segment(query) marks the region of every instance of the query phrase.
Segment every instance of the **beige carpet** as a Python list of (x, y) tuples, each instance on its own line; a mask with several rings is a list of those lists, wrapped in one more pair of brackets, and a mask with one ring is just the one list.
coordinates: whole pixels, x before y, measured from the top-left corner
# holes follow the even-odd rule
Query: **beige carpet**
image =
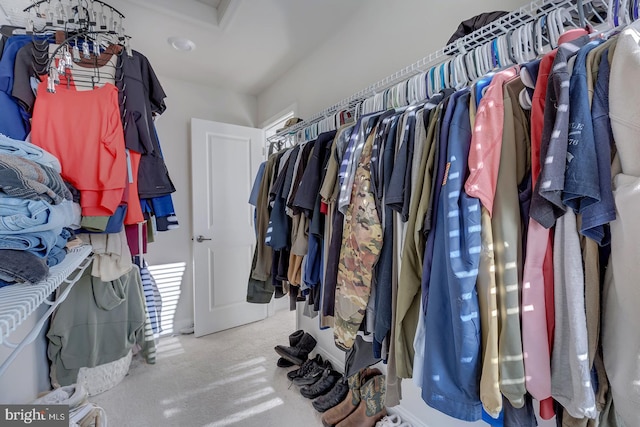
[(288, 344), (288, 335), (295, 330), (295, 313), (284, 310), (265, 320), (200, 338), (184, 335), (160, 339), (156, 366), (134, 361), (127, 377), (116, 387), (90, 399), (106, 410), (109, 427), (212, 427), (235, 426), (249, 427), (292, 426), (321, 426), (320, 416), (311, 405), (311, 401), (301, 396), (296, 386), (290, 384), (286, 376), (287, 369), (277, 368), (276, 363), (278, 357), (273, 348), (277, 344)]

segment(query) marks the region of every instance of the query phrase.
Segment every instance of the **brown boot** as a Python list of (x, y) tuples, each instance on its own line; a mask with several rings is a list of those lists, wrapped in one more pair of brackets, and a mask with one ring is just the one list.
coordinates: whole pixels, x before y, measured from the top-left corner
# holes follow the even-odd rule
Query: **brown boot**
[(357, 408), (360, 403), (360, 388), (371, 378), (382, 374), (377, 368), (365, 368), (348, 378), (349, 392), (344, 400), (334, 407), (326, 411), (322, 417), (322, 422), (325, 427), (333, 426), (345, 419), (348, 416)]
[(357, 408), (347, 417), (335, 427), (372, 427), (382, 418), (387, 414), (385, 403), (386, 384), (384, 375), (378, 375), (370, 379), (361, 387), (360, 394), (361, 400)]

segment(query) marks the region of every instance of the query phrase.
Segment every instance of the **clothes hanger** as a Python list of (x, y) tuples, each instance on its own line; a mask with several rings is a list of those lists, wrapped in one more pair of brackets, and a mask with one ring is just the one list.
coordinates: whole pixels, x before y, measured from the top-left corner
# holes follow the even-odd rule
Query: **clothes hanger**
[(492, 48), (491, 43), (487, 43), (483, 45), (483, 48), (484, 71), (483, 75), (488, 73), (489, 72), (493, 69)]
[(478, 47), (473, 50), (474, 68), (474, 72), (479, 78), (482, 74), (483, 76), (482, 67), (481, 52), (481, 47)]
[(454, 57), (445, 62), (445, 67), (446, 87), (451, 88), (456, 86), (457, 82), (456, 72), (455, 65), (455, 57)]
[(463, 57), (463, 62), (465, 69), (466, 75), (468, 76), (469, 80), (473, 80), (476, 78), (474, 73), (473, 66), (473, 52), (467, 52), (462, 55)]
[(507, 35), (502, 35), (499, 39), (500, 45), (499, 43), (500, 53), (502, 60), (505, 64), (510, 65), (516, 63), (512, 59), (510, 50), (509, 39)]
[(425, 81), (425, 77), (426, 73), (424, 72), (420, 72), (416, 77), (415, 83), (416, 87), (416, 97), (418, 101), (421, 100), (425, 99), (428, 97), (426, 91)]
[(493, 53), (491, 50), (491, 43), (489, 42), (484, 44), (483, 52), (485, 75), (489, 72), (494, 69), (493, 62), (494, 61), (493, 57)]
[(490, 48), (492, 67), (493, 69), (500, 68), (502, 63), (501, 61), (499, 49), (499, 42), (497, 37), (496, 39), (492, 40), (490, 44)]
[(427, 90), (427, 97), (430, 98), (434, 95), (434, 91), (431, 82), (431, 76), (433, 72), (433, 67), (432, 67), (427, 70), (425, 77), (425, 83)]
[(506, 39), (505, 35), (498, 36), (497, 42), (498, 56), (501, 68), (510, 64), (510, 59), (508, 53)]
[(418, 102), (419, 98), (419, 81), (420, 73), (416, 75), (411, 77), (408, 82), (408, 101), (410, 105)]
[[(388, 106), (392, 107), (390, 108), (395, 108), (396, 104), (396, 90), (395, 86), (394, 86), (390, 88), (389, 93)], [(370, 111), (371, 114), (374, 111)]]
[(434, 75), (436, 92), (438, 92), (442, 91), (443, 87), (442, 86), (442, 78), (441, 73), (442, 75), (442, 67), (443, 66), (439, 65), (435, 67)]
[(534, 31), (535, 35), (534, 40), (535, 51), (537, 55), (542, 55), (544, 52), (544, 41), (543, 32), (544, 26), (546, 22), (546, 16), (539, 16), (534, 23)]
[(405, 79), (405, 81), (398, 84), (399, 94), (399, 100), (402, 106), (403, 105), (407, 105), (409, 104), (408, 97), (408, 83)]
[(440, 77), (441, 81), (440, 85), (442, 89), (449, 87), (449, 69), (448, 64), (449, 63), (445, 62), (444, 63), (440, 65)]
[(458, 56), (455, 64), (457, 69), (456, 74), (458, 83), (457, 81), (456, 89), (461, 89), (466, 86), (470, 79), (465, 66), (464, 60), (465, 60), (464, 56)]
[(526, 26), (520, 26), (517, 31), (517, 55), (520, 64), (527, 62), (526, 47)]
[(435, 67), (433, 67), (428, 70), (428, 75), (427, 82), (429, 94), (430, 97), (437, 93), (435, 85)]
[(629, 0), (619, 0), (619, 11), (620, 17), (622, 21), (622, 25), (629, 25), (632, 21), (629, 12), (630, 9)]
[(558, 47), (559, 36), (558, 31), (558, 27), (556, 21), (557, 10), (555, 10), (550, 12), (547, 16), (546, 26), (549, 37), (551, 44), (552, 50)]
[(531, 40), (532, 32), (532, 23), (526, 23), (522, 28), (523, 55), (525, 62), (529, 62), (535, 58), (532, 53), (532, 38)]

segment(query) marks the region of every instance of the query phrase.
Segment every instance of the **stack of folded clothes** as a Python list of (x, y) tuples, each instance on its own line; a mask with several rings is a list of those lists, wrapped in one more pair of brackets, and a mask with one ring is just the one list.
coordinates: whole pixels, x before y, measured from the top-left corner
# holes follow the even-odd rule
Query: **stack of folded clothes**
[(60, 263), (66, 255), (66, 245), (80, 222), (80, 207), (72, 201), (72, 196), (60, 175), (61, 169), (58, 159), (49, 153), (28, 142), (12, 139), (0, 134), (0, 287), (17, 283), (34, 283), (45, 279), (49, 272), (49, 268)]

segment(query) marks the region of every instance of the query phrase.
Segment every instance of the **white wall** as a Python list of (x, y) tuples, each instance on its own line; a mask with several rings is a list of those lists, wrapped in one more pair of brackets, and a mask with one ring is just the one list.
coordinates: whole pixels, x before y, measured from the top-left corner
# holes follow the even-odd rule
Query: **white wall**
[[(258, 118), (261, 123), (292, 103), (296, 103), (299, 117), (308, 117), (443, 47), (460, 22), (481, 12), (500, 10), (513, 10), (530, 2), (523, 0), (462, 0), (451, 2), (416, 0), (395, 1), (371, 0), (363, 7), (346, 27), (328, 37), (327, 41), (258, 96)], [(403, 399), (400, 406), (393, 409), (408, 417), (415, 426), (440, 427), (487, 426), (483, 422), (469, 423), (455, 420), (428, 407), (420, 398), (420, 390), (409, 380), (403, 380)], [(318, 319), (305, 318), (298, 309), (298, 327), (312, 333), (318, 340), (317, 351), (340, 367), (344, 366), (344, 353), (334, 346), (332, 329), (321, 331), (318, 327)], [(555, 426), (554, 422), (540, 422), (541, 427)]]
[(526, 0), (458, 0), (454, 1), (426, 0), (406, 0), (400, 1), (370, 0), (354, 16), (345, 28), (334, 34), (328, 34), (326, 42), (297, 65), (291, 69), (266, 90), (258, 96), (258, 118), (261, 123), (292, 103), (297, 102), (299, 117), (304, 119), (328, 107), (436, 51), (444, 46), (461, 21), (482, 12), (501, 10), (511, 11), (530, 2)]
[(192, 208), (190, 151), (191, 147), (190, 134), (190, 119), (195, 118), (246, 126), (254, 126), (257, 122), (257, 101), (255, 96), (241, 95), (223, 88), (205, 87), (161, 76), (161, 70), (157, 70), (160, 81), (167, 94), (167, 110), (156, 120), (156, 124), (166, 163), (177, 191), (173, 195), (173, 200), (180, 225), (179, 229), (158, 233), (155, 243), (150, 244), (146, 258), (150, 265), (177, 263), (182, 262), (186, 263), (186, 269), (182, 280), (181, 293), (174, 319), (174, 331), (178, 332), (181, 328), (192, 325), (193, 319), (193, 298), (192, 283), (193, 277), (192, 254)]
[[(181, 292), (174, 319), (174, 332), (193, 323), (192, 260), (192, 203), (190, 165), (190, 121), (192, 117), (253, 127), (257, 121), (257, 97), (237, 94), (226, 89), (214, 87), (204, 87), (173, 79), (162, 77), (161, 70), (156, 70), (167, 95), (167, 111), (157, 119), (156, 124), (167, 166), (177, 191), (172, 195), (180, 225), (179, 229), (157, 234), (155, 242), (150, 244), (146, 258), (150, 265), (185, 263), (186, 268), (181, 285)], [(37, 393), (50, 389), (48, 362), (46, 355), (47, 343), (45, 335), (48, 328), (47, 322), (38, 338), (24, 349), (0, 379), (0, 403), (26, 403), (36, 398)], [(28, 318), (9, 339), (14, 342), (19, 342), (35, 324), (36, 320), (48, 308), (43, 306)], [(10, 349), (0, 345), (0, 364), (10, 355)]]

